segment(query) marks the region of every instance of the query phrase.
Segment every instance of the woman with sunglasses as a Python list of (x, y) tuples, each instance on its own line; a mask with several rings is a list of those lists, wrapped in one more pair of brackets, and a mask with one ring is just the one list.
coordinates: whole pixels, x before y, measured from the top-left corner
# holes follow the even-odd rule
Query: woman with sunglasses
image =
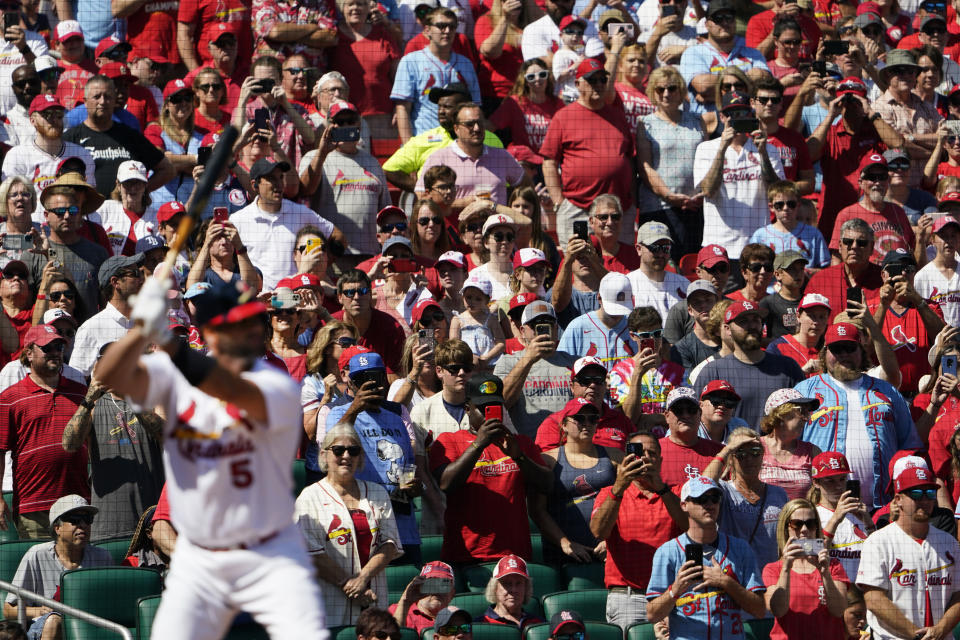
[(553, 77), (548, 64), (540, 58), (533, 58), (522, 63), (512, 88), (499, 107), (490, 117), (490, 121), (496, 133), (505, 141), (509, 141), (508, 150), (513, 146), (526, 147), (534, 153), (538, 153), (544, 139), (549, 124), (555, 114), (564, 104), (555, 94)]
[(675, 240), (673, 252), (677, 260), (684, 254), (699, 251), (702, 237), (702, 199), (694, 185), (693, 170), (696, 148), (705, 138), (703, 124), (700, 117), (683, 108), (687, 100), (686, 83), (678, 71), (668, 65), (653, 70), (646, 85), (655, 111), (642, 117), (640, 126), (637, 131), (638, 161), (650, 187), (640, 189), (639, 211), (641, 224), (649, 220), (663, 220), (671, 229), (671, 235)]
[(440, 391), (441, 385), (434, 366), (434, 351), (437, 345), (448, 339), (449, 329), (446, 316), (438, 304), (432, 299), (426, 299), (418, 303), (412, 313), (412, 332), (405, 342), (400, 364), (400, 377), (392, 383), (387, 395), (388, 400), (404, 405), (409, 410), (427, 398)]
[(925, 102), (935, 108), (942, 117), (950, 118), (949, 98), (937, 91), (944, 78), (944, 69), (945, 59), (940, 50), (928, 43), (912, 50), (919, 66), (918, 80), (914, 92), (918, 96)]
[(762, 567), (762, 579), (767, 588), (765, 596), (767, 606), (776, 620), (770, 635), (771, 640), (799, 640), (808, 638), (815, 628), (817, 638), (824, 640), (847, 640), (842, 616), (846, 607), (846, 587), (849, 582), (842, 566), (838, 561), (830, 558), (830, 553), (822, 538), (822, 527), (814, 505), (805, 499), (792, 499), (782, 509), (776, 527), (776, 537), (780, 558)]
[(433, 200), (421, 199), (414, 204), (411, 231), (411, 240), (414, 254), (419, 257), (427, 258), (432, 263), (452, 248), (449, 236), (446, 232), (446, 223), (440, 207)]
[(156, 147), (163, 151), (176, 170), (176, 176), (157, 191), (156, 199), (160, 204), (173, 200), (184, 202), (188, 199), (194, 188), (193, 170), (197, 164), (197, 155), (203, 136), (195, 127), (195, 103), (196, 97), (191, 86), (182, 80), (171, 80), (164, 89), (164, 100), (160, 110), (160, 123), (148, 126), (144, 134)]
[(267, 346), (268, 350), (283, 361), (291, 377), (300, 383), (306, 375), (306, 348), (298, 343), (300, 313), (295, 303), (283, 301), (283, 307), (269, 306), (270, 329), (268, 333)]
[(819, 407), (820, 401), (814, 398), (805, 398), (797, 390), (787, 388), (775, 391), (768, 398), (765, 405), (765, 415), (760, 424), (760, 431), (764, 434), (760, 439), (764, 449), (764, 453), (760, 477), (765, 483), (783, 488), (791, 500), (806, 496), (811, 486), (811, 471), (813, 458), (822, 452), (818, 447), (800, 439), (811, 413)]
[(803, 33), (799, 23), (790, 18), (777, 21), (774, 25), (773, 32), (776, 51), (776, 56), (768, 65), (772, 75), (781, 82), (783, 89), (783, 102), (780, 113), (785, 114), (806, 78), (807, 71), (801, 71), (801, 55), (804, 49), (803, 42)]
[(356, 431), (348, 424), (337, 424), (326, 433), (320, 447), (319, 468), (327, 474), (322, 480), (307, 486), (296, 500), (295, 516), (316, 570), (326, 610), (326, 623), (331, 626), (354, 625), (363, 609), (388, 603), (387, 583), (384, 570), (389, 563), (403, 552), (390, 498), (385, 489), (379, 484), (356, 479), (356, 474), (362, 469), (365, 453)]
[[(728, 442), (703, 471), (703, 475), (718, 482), (723, 494), (719, 523), (720, 532), (743, 539), (754, 551), (757, 566), (765, 566), (778, 558), (775, 543), (778, 517), (782, 508), (789, 500), (786, 493), (781, 487), (763, 482), (760, 477), (764, 454), (763, 446), (753, 427), (738, 427), (731, 432)], [(725, 467), (730, 470), (730, 480), (720, 480)]]
[(482, 228), (482, 243), (489, 256), (488, 261), (471, 270), (469, 274), (470, 277), (487, 279), (491, 285), (490, 301), (495, 301), (512, 296), (510, 281), (514, 274), (513, 257), (516, 250), (516, 244), (517, 226), (509, 215), (496, 214), (486, 219)]
[(768, 288), (773, 278), (775, 253), (768, 245), (756, 243), (749, 243), (742, 249), (739, 261), (741, 276), (746, 286), (727, 295), (730, 299), (758, 303), (768, 295)]
[(50, 266), (49, 270), (46, 266), (37, 292), (45, 294), (42, 298), (38, 296), (34, 305), (32, 324), (41, 324), (46, 311), (50, 309), (60, 309), (68, 313), (79, 325), (90, 316), (84, 302), (80, 297), (76, 286), (71, 279)]
[(340, 377), (339, 359), (345, 349), (356, 345), (358, 335), (356, 327), (351, 324), (336, 320), (329, 322), (319, 329), (308, 347), (306, 360), (307, 374), (302, 381), (301, 392), (301, 402), (303, 409), (303, 426), (308, 441), (305, 456), (308, 483), (322, 478), (318, 464), (318, 444), (317, 435), (319, 426), (325, 424), (318, 419), (321, 409), (334, 401), (346, 397), (348, 389), (347, 385)]
[(192, 86), (197, 99), (194, 115), (195, 130), (202, 136), (211, 133), (220, 133), (229, 122), (231, 114), (222, 107), (227, 104), (227, 87), (222, 77), (214, 68), (204, 67), (194, 78)]
[(484, 223), (494, 210), (484, 202), (477, 201), (467, 207), (461, 212), (458, 225), (458, 230), (464, 249), (468, 272), (489, 261), (489, 254), (484, 244), (482, 230)]

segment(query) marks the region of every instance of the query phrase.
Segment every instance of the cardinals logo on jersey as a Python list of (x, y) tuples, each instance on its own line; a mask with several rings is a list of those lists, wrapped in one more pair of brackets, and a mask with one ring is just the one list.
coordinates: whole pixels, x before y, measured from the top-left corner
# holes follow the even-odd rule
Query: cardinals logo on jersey
[(328, 527), (328, 539), (334, 540), (341, 546), (352, 542), (352, 531), (348, 528), (343, 526), (342, 520), (338, 515), (334, 514), (329, 526)]
[(432, 87), (437, 83), (436, 78), (431, 74), (425, 85), (422, 95), (427, 95)]
[(590, 346), (586, 352), (586, 356), (596, 356), (598, 349), (595, 343), (591, 342)]
[(596, 493), (596, 491), (588, 481), (585, 474), (580, 474), (573, 480), (572, 486), (575, 492), (580, 495), (586, 495)]

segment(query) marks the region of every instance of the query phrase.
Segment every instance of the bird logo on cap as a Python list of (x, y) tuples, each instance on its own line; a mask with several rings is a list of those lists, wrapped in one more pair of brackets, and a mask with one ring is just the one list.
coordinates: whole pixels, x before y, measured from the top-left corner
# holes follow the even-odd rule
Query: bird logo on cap
[(713, 249), (714, 254), (717, 255), (722, 255), (723, 253), (720, 247), (716, 246), (714, 246)]
[(571, 615), (569, 611), (563, 610), (565, 611), (561, 611), (560, 616), (562, 620), (567, 621), (571, 621), (573, 620), (573, 616)]

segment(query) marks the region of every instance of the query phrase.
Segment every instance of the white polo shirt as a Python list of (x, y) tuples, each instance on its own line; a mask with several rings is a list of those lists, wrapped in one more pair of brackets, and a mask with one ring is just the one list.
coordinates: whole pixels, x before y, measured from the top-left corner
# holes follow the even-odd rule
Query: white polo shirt
[(89, 376), (99, 350), (101, 346), (124, 337), (134, 324), (132, 320), (124, 316), (109, 302), (104, 309), (80, 325), (74, 340), (74, 348), (69, 362), (70, 366), (80, 370), (84, 375)]

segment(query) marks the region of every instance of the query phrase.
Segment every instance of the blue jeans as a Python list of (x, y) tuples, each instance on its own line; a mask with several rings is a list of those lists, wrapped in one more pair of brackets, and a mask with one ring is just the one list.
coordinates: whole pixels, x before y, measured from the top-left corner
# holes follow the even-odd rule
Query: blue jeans
[(48, 617), (52, 615), (61, 615), (54, 612), (50, 612), (40, 616), (40, 617), (34, 619), (27, 630), (27, 636), (28, 640), (40, 640), (42, 635), (43, 629)]

